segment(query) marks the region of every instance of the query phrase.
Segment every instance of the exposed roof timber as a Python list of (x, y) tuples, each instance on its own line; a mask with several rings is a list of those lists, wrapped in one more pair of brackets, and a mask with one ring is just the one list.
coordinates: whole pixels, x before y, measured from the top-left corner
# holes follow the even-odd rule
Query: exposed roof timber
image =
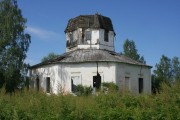
[(69, 20), (67, 26), (65, 30), (65, 34), (66, 32), (70, 32), (76, 30), (77, 28), (81, 28), (85, 29), (90, 28), (96, 29), (100, 29), (100, 28), (104, 29), (108, 31), (113, 31), (115, 34), (113, 27), (111, 19), (105, 16), (99, 15), (100, 14), (96, 14), (94, 15), (81, 15), (77, 17), (73, 18)]

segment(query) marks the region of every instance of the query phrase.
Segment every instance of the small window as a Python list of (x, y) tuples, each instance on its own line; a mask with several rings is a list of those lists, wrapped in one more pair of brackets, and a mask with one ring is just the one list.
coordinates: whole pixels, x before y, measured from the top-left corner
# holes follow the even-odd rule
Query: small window
[(143, 78), (139, 78), (139, 93), (142, 93), (143, 91)]
[(85, 31), (85, 40), (91, 40), (91, 31)]
[(46, 80), (46, 92), (49, 93), (50, 93), (50, 77), (47, 77)]
[(108, 42), (109, 40), (108, 31), (105, 30), (104, 33), (104, 41)]

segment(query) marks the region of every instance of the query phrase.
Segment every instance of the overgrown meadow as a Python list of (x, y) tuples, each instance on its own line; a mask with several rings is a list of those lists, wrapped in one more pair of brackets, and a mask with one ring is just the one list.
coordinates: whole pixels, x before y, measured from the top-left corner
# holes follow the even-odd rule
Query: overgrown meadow
[(180, 84), (177, 84), (170, 87), (164, 84), (162, 85), (162, 89), (159, 94), (153, 95), (133, 95), (129, 93), (112, 92), (107, 94), (101, 93), (97, 95), (83, 96), (61, 95), (48, 95), (42, 92), (38, 92), (34, 90), (24, 90), (11, 95), (5, 94), (4, 90), (0, 90), (0, 120), (30, 120), (34, 119), (41, 120), (57, 119), (64, 120), (93, 120), (97, 119), (104, 120), (118, 120), (122, 119), (135, 120), (152, 120), (150, 119), (157, 120), (180, 120)]

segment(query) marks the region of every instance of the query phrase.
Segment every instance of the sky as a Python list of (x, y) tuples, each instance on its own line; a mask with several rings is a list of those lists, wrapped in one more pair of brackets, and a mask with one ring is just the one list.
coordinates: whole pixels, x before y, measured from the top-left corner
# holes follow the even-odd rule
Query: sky
[(115, 51), (119, 53), (123, 51), (123, 44), (126, 39), (133, 40), (135, 43), (139, 54), (145, 58), (147, 64), (153, 66), (153, 69), (155, 69), (155, 64), (159, 63), (160, 59), (163, 54), (172, 59), (175, 55), (180, 58), (180, 0), (88, 0), (23, 0), (18, 0), (19, 7), (22, 11), (23, 17), (27, 19), (26, 27), (26, 32), (31, 35), (31, 43), (27, 55), (26, 62), (33, 65), (40, 63), (42, 58), (52, 52), (59, 54), (63, 54), (66, 48), (65, 37), (64, 31), (69, 19), (81, 15), (88, 15), (97, 13), (111, 18), (116, 35), (115, 40)]

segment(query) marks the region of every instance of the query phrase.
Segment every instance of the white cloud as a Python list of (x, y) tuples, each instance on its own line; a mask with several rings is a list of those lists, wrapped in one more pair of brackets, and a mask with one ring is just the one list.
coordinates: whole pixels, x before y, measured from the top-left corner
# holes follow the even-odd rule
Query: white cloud
[(45, 30), (40, 28), (32, 27), (28, 27), (27, 26), (26, 31), (35, 36), (41, 39), (45, 40), (60, 39), (61, 38), (61, 34), (60, 33), (52, 32), (54, 31)]

